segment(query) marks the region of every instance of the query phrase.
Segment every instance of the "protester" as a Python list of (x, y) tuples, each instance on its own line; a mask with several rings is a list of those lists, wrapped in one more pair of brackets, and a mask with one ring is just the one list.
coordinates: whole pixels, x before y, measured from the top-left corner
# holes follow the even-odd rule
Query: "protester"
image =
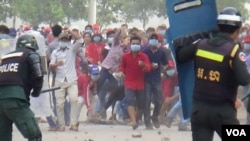
[[(55, 87), (61, 87), (61, 89), (56, 91), (55, 90), (56, 104), (58, 117), (58, 125), (59, 123), (58, 131), (65, 131), (64, 111), (64, 107), (66, 95), (68, 95), (70, 103), (70, 123), (71, 125), (70, 130), (78, 131), (78, 125), (79, 125), (77, 117), (77, 98), (78, 94), (77, 81), (77, 76), (76, 72), (75, 61), (76, 55), (83, 42), (83, 41), (82, 37), (74, 32), (72, 32), (69, 28), (65, 28), (63, 32), (59, 35), (58, 39), (59, 39), (59, 48), (53, 51), (51, 57), (50, 66), (49, 64), (50, 69), (55, 71), (56, 72), (55, 83)], [(70, 42), (70, 35), (76, 39), (76, 43), (72, 44)]]
[(140, 115), (139, 111), (142, 111), (144, 108), (144, 89), (145, 81), (144, 79), (145, 73), (150, 71), (151, 67), (149, 59), (147, 55), (140, 51), (141, 49), (141, 39), (135, 36), (130, 39), (130, 43), (131, 45), (130, 47), (131, 51), (127, 53), (125, 53), (122, 57), (120, 68), (121, 73), (120, 74), (120, 75), (124, 76), (125, 96), (128, 106), (128, 112), (131, 122), (128, 124), (134, 129), (138, 128), (138, 124), (137, 120)]

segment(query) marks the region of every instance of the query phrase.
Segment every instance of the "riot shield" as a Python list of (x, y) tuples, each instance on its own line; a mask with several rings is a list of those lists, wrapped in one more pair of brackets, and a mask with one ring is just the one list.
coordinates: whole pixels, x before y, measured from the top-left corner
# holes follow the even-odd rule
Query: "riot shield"
[(47, 60), (46, 55), (46, 47), (47, 47), (45, 43), (45, 38), (40, 34), (41, 33), (36, 31), (30, 30), (29, 31), (22, 34), (23, 35), (31, 35), (35, 37), (39, 48), (38, 52), (41, 57), (41, 62), (44, 75), (45, 74), (49, 73), (48, 72)]
[(10, 52), (15, 50), (16, 46), (16, 39), (14, 38), (9, 38), (5, 39), (0, 39), (0, 64), (1, 62), (1, 58), (4, 54), (5, 55)]
[[(178, 39), (191, 37), (197, 33), (204, 32), (216, 29), (216, 16), (217, 18), (216, 1), (214, 0), (166, 0), (167, 13), (169, 20), (169, 24), (170, 26), (166, 33), (166, 37), (169, 42), (170, 47), (175, 57), (175, 48), (173, 42)], [(179, 82), (183, 112), (183, 115), (185, 119), (190, 117), (191, 110), (192, 106), (192, 99), (194, 84), (194, 66), (193, 61), (182, 64), (178, 64), (177, 61), (177, 66)]]

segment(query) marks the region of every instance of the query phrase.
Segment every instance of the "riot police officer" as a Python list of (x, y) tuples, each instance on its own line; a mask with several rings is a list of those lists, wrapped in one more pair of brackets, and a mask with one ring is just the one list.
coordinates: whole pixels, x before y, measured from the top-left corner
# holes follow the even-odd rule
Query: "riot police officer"
[(220, 12), (217, 18), (218, 31), (214, 37), (201, 39), (194, 42), (189, 46), (182, 44), (178, 46), (176, 51), (177, 63), (181, 63), (194, 60), (195, 84), (193, 96), (193, 105), (191, 115), (191, 122), (193, 141), (213, 141), (214, 130), (221, 138), (222, 132), (222, 125), (227, 124), (239, 124), (235, 104), (237, 102), (237, 90), (239, 85), (247, 85), (250, 81), (250, 77), (246, 68), (245, 61), (245, 55), (242, 51), (240, 44), (235, 42), (238, 36), (240, 28), (242, 24), (242, 18), (240, 12), (236, 9), (232, 7), (227, 7)]
[(23, 35), (18, 38), (16, 45), (16, 50), (5, 55), (1, 59), (2, 61), (0, 65), (0, 134), (1, 140), (6, 141), (12, 141), (12, 124), (14, 123), (19, 131), (23, 134), (22, 135), (30, 141), (42, 141), (42, 136), (41, 132), (32, 112), (29, 107), (29, 98), (30, 94), (35, 97), (39, 96), (43, 83), (43, 76), (41, 64), (41, 60), (39, 54), (35, 51), (39, 49), (38, 48), (37, 42), (34, 36), (28, 35)]

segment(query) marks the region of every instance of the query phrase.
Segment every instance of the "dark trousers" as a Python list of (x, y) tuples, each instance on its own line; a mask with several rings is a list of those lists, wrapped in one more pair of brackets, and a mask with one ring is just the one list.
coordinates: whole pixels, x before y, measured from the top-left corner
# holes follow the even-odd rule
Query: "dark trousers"
[(99, 112), (104, 106), (106, 94), (108, 89), (110, 89), (110, 87), (114, 86), (118, 86), (118, 82), (108, 70), (104, 68), (102, 68), (100, 72), (100, 79), (99, 77), (97, 89), (98, 95), (100, 102), (98, 107), (95, 108), (97, 108), (96, 111)]
[(220, 103), (216, 104), (212, 103), (206, 103), (194, 100), (191, 115), (191, 121), (192, 135), (193, 141), (213, 141), (214, 131), (221, 137), (222, 135), (222, 125), (226, 124), (237, 125), (240, 123), (237, 119), (237, 112), (233, 105), (230, 103)]
[(99, 94), (103, 88), (104, 83), (107, 81), (108, 81), (110, 85), (114, 85), (117, 86), (118, 84), (118, 82), (108, 70), (104, 68), (102, 68), (100, 72), (100, 77), (98, 81), (98, 85), (97, 90)]
[(14, 123), (19, 131), (20, 131), (22, 135), (30, 141), (36, 140), (37, 141), (41, 140), (42, 136), (41, 132), (37, 123), (34, 117), (34, 113), (30, 110), (29, 105), (26, 101), (17, 99), (1, 99), (0, 102), (0, 140), (5, 141), (12, 141), (12, 124)]
[(151, 102), (154, 104), (154, 108), (152, 118), (152, 120), (157, 121), (158, 121), (158, 116), (159, 118), (160, 111), (162, 104), (163, 99), (162, 94), (162, 86), (161, 82), (157, 83), (153, 82), (146, 82), (145, 85), (145, 98), (144, 121), (146, 125), (150, 124), (151, 114), (150, 110)]

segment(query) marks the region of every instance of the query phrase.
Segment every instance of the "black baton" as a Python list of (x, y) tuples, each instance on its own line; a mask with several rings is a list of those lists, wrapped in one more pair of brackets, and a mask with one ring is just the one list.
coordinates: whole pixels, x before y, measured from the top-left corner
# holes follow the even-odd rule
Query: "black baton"
[(250, 93), (245, 96), (241, 98), (241, 101), (243, 101), (247, 99), (250, 95)]
[(61, 87), (55, 87), (47, 89), (41, 91), (40, 93), (43, 93), (56, 90), (61, 89)]

